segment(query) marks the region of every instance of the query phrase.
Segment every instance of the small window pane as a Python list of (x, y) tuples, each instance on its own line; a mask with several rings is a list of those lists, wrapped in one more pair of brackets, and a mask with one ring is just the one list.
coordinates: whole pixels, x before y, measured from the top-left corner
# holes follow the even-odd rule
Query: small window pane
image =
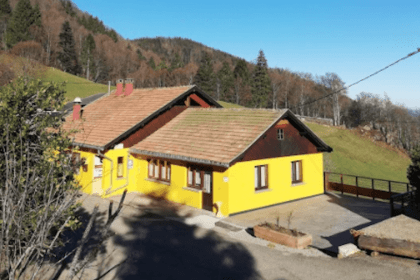
[(166, 180), (166, 169), (165, 164), (164, 166), (162, 162), (161, 171), (161, 179)]
[(170, 180), (171, 178), (171, 167), (169, 163), (167, 166), (167, 180)]
[(153, 168), (153, 161), (149, 161), (149, 177), (153, 177), (153, 171), (154, 173)]
[(189, 169), (188, 172), (188, 185), (192, 185), (193, 183), (193, 170)]
[(211, 192), (211, 173), (207, 172), (204, 175), (204, 192), (209, 193)]
[(117, 161), (118, 159), (117, 173), (117, 177), (123, 177), (123, 157), (118, 157)]
[(200, 170), (196, 170), (195, 175), (195, 185), (197, 186), (201, 186), (201, 174)]
[(261, 187), (265, 187), (267, 186), (266, 181), (266, 166), (262, 166), (260, 167), (261, 169)]
[(257, 166), (255, 167), (254, 168), (254, 175), (255, 173), (254, 178), (255, 188), (258, 188), (259, 186), (259, 167)]
[(159, 178), (159, 166), (157, 162), (154, 162), (154, 176), (155, 178)]

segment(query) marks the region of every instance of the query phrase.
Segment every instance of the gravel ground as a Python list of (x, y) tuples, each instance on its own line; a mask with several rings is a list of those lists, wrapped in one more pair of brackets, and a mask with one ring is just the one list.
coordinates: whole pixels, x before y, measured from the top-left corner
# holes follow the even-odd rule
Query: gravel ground
[(408, 217), (404, 215), (400, 215), (395, 217), (388, 219), (360, 230), (363, 234), (379, 238), (393, 239), (409, 241), (414, 242), (420, 242), (420, 222), (414, 219)]

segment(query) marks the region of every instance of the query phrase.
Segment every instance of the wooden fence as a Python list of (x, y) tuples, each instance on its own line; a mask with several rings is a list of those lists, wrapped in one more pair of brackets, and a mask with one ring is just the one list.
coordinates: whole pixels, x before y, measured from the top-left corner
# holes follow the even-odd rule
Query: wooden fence
[(348, 193), (358, 196), (370, 197), (374, 200), (376, 199), (391, 200), (391, 197), (398, 194), (412, 191), (413, 189), (409, 183), (396, 181), (386, 180), (353, 175), (330, 172), (324, 172), (324, 191), (338, 191), (342, 193)]

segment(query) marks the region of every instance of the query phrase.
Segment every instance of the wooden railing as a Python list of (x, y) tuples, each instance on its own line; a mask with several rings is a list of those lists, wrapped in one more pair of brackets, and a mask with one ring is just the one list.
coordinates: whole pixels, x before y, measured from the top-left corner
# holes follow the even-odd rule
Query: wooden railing
[(396, 181), (373, 178), (368, 177), (345, 174), (330, 172), (324, 172), (324, 191), (338, 191), (342, 193), (347, 193), (355, 195), (358, 197), (361, 196), (370, 197), (374, 200), (376, 199), (391, 200), (391, 197), (398, 194), (406, 192), (411, 192), (413, 189), (409, 183)]
[[(412, 190), (411, 191), (394, 195), (390, 197), (390, 206), (391, 216), (395, 216), (401, 214), (408, 214), (407, 210), (414, 205), (415, 197), (415, 192), (416, 191)], [(401, 207), (396, 207), (398, 205)]]

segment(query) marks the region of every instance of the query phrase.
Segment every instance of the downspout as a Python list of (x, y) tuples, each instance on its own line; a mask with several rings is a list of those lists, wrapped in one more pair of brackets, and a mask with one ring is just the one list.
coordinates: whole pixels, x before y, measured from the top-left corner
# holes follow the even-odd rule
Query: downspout
[(111, 165), (110, 180), (110, 186), (106, 192), (107, 193), (109, 189), (112, 189), (113, 177), (112, 179), (113, 167), (113, 163), (112, 159), (106, 156), (98, 151), (97, 150), (97, 155), (106, 159), (110, 161)]
[(111, 191), (112, 187), (108, 188), (106, 191), (106, 195), (108, 195), (121, 189), (126, 188), (129, 184), (129, 168), (128, 164), (130, 157), (131, 154), (128, 152), (126, 164), (127, 174), (125, 180), (126, 178), (126, 183), (122, 186), (117, 188), (117, 189)]

